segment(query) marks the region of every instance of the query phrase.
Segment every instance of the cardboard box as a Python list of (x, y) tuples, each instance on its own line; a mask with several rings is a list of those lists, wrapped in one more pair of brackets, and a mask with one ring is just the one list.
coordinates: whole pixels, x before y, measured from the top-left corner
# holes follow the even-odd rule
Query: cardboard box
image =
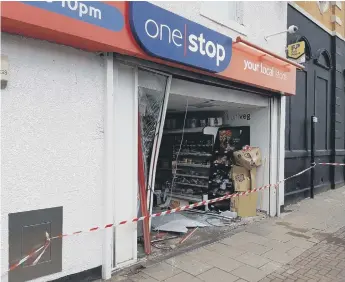
[(257, 170), (256, 167), (252, 168), (250, 171), (243, 167), (237, 166), (233, 166), (231, 170), (231, 174), (230, 174), (232, 181), (233, 179), (234, 186), (234, 190), (237, 192), (244, 192), (250, 190), (252, 190), (256, 188), (256, 174)]
[(233, 181), (234, 185), (234, 190), (238, 192), (242, 192), (247, 191), (251, 189), (251, 184), (250, 173), (246, 168), (238, 166), (233, 166), (231, 170), (231, 177)]
[(173, 209), (177, 208), (181, 206), (185, 206), (189, 204), (189, 202), (187, 201), (175, 198), (171, 199), (169, 206), (172, 210)]
[(242, 196), (231, 198), (231, 209), (233, 212), (237, 212), (238, 216), (243, 217), (251, 217), (256, 216), (256, 210), (258, 197), (257, 192), (244, 196)]
[(236, 164), (246, 168), (249, 170), (253, 169), (252, 168), (260, 166), (262, 163), (262, 158), (260, 148), (256, 147), (252, 147), (248, 150), (241, 150), (234, 152), (234, 159)]
[(250, 171), (250, 182), (251, 180), (250, 187), (251, 187), (250, 189), (252, 190), (256, 188), (257, 188), (256, 185), (256, 180), (257, 168), (255, 167), (256, 168), (252, 168)]
[(260, 148), (256, 147), (254, 147), (250, 152), (250, 154), (254, 162), (256, 167), (258, 167), (262, 165), (262, 156)]

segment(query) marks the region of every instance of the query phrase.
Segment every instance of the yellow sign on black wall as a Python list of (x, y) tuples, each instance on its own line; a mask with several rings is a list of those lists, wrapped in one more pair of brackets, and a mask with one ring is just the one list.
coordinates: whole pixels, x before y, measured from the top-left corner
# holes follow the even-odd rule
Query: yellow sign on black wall
[(288, 45), (287, 52), (288, 50), (288, 58), (298, 61), (300, 63), (304, 63), (305, 61), (305, 42), (303, 41)]

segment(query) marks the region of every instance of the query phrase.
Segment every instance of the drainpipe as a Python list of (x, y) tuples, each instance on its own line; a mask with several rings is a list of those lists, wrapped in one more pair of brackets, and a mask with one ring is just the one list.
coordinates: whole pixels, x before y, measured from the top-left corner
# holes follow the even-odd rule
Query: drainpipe
[[(280, 100), (278, 111), (279, 120), (278, 131), (279, 140), (278, 153), (278, 168), (279, 168), (277, 172), (277, 181), (284, 179), (285, 163), (285, 113), (286, 109), (285, 107), (286, 101), (286, 97), (281, 97)], [(280, 208), (280, 190), (281, 184), (284, 188), (285, 183), (281, 183), (277, 188), (276, 199), (276, 206), (277, 212), (275, 216), (280, 217), (281, 213)]]

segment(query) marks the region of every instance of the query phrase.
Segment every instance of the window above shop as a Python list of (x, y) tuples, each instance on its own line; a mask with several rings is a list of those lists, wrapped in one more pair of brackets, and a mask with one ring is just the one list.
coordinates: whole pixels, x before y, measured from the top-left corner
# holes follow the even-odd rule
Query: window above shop
[(330, 1), (317, 1), (318, 6), (321, 14), (323, 14), (329, 10), (330, 6), (329, 3), (330, 5)]
[(201, 4), (200, 14), (205, 17), (215, 22), (231, 29), (243, 35), (247, 34), (243, 19), (244, 17), (244, 2), (238, 1), (203, 1)]

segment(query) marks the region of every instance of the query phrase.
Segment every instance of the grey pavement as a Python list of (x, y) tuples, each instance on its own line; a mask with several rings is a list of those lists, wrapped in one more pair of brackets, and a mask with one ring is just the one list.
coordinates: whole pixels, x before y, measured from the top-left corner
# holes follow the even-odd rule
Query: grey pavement
[(132, 282), (136, 281), (149, 282), (165, 281), (170, 282), (224, 281), (229, 282), (267, 282), (296, 281), (300, 282), (309, 281), (326, 281), (345, 282), (345, 187), (315, 195), (315, 199), (306, 199), (287, 208), (293, 211), (284, 214), (279, 218), (268, 218), (250, 225), (233, 235), (215, 243), (169, 259), (154, 265), (148, 266), (136, 274), (128, 275), (115, 275), (111, 281), (123, 281)]

